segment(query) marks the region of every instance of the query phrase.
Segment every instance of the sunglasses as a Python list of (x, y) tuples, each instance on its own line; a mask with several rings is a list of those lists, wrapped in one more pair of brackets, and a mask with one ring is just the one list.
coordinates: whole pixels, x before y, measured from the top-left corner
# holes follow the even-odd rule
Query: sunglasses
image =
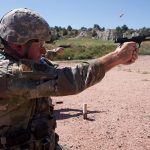
[(41, 41), (37, 39), (33, 39), (29, 41), (32, 43), (37, 43), (42, 47), (46, 46), (45, 45), (45, 41)]

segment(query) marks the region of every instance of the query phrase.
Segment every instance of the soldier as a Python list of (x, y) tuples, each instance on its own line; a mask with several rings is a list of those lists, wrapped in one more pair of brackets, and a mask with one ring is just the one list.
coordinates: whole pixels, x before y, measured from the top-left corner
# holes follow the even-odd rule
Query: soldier
[(49, 96), (62, 96), (76, 94), (101, 81), (107, 71), (119, 64), (129, 64), (134, 62), (138, 56), (138, 48), (136, 48), (136, 43), (132, 42), (125, 43), (112, 52), (102, 57), (76, 66), (72, 68), (71, 67), (59, 68), (53, 64), (41, 55), (45, 55), (46, 51), (44, 47), (44, 42), (50, 39), (51, 35), (48, 24), (38, 13), (26, 8), (18, 8), (20, 9), (15, 9), (5, 14), (0, 21), (0, 36), (5, 49), (0, 51), (0, 149), (18, 150), (22, 149), (45, 150), (57, 150), (62, 148), (58, 144), (58, 135), (55, 133), (56, 123), (53, 113), (53, 109), (49, 100)]

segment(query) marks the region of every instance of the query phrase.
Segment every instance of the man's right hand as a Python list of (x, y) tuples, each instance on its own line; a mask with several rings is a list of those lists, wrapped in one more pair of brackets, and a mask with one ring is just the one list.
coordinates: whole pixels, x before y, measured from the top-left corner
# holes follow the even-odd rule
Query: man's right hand
[(117, 47), (118, 48), (114, 51), (117, 55), (119, 60), (120, 60), (120, 64), (130, 64), (135, 62), (138, 57), (139, 48), (137, 48), (137, 46), (135, 42), (125, 42), (127, 43), (123, 43), (121, 46)]
[(134, 42), (127, 42), (117, 47), (116, 50), (100, 58), (99, 58), (102, 63), (104, 64), (105, 72), (109, 71), (112, 68), (120, 64), (130, 64), (134, 62), (135, 62), (135, 61), (138, 57), (138, 53), (139, 49), (136, 47), (136, 43)]

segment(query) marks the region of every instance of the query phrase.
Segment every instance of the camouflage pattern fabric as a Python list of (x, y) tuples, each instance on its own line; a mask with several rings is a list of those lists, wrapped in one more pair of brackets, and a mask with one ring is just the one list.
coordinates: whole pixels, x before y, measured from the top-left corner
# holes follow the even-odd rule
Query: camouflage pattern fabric
[(43, 17), (42, 17), (37, 13), (32, 10), (25, 8), (18, 8), (20, 9), (15, 9), (11, 11), (4, 15), (0, 22), (0, 37), (1, 37), (6, 41), (12, 43), (14, 43), (20, 45), (24, 44), (30, 40), (35, 39), (42, 40), (40, 41), (45, 41), (50, 40), (51, 36), (50, 32), (50, 28), (48, 24)]
[[(105, 73), (104, 66), (98, 61), (94, 60), (88, 63), (87, 62), (72, 68), (68, 67), (62, 68), (57, 68), (47, 62), (46, 64), (38, 64), (31, 60), (21, 59), (23, 60), (17, 61), (9, 58), (1, 52), (0, 55), (0, 99), (0, 135), (4, 135), (6, 132), (10, 132), (16, 129), (21, 128), (26, 129), (31, 121), (35, 118), (39, 118), (45, 120), (45, 116), (50, 115), (50, 107), (51, 103), (48, 99), (49, 96), (63, 96), (67, 95), (76, 94), (93, 85), (100, 81), (104, 77)], [(47, 123), (49, 127), (50, 136), (54, 136), (55, 122), (53, 119), (49, 119)], [(52, 141), (53, 144), (53, 139), (51, 137)]]

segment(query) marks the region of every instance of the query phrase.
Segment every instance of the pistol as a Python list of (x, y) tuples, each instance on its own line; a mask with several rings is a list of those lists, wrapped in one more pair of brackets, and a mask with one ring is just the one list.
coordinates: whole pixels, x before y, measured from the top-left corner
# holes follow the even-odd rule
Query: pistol
[(115, 39), (115, 41), (113, 42), (123, 44), (125, 42), (132, 42), (130, 41), (138, 43), (140, 48), (141, 43), (145, 41), (150, 41), (150, 34), (147, 35), (135, 36), (134, 36), (130, 38), (125, 37), (123, 38), (119, 38)]

